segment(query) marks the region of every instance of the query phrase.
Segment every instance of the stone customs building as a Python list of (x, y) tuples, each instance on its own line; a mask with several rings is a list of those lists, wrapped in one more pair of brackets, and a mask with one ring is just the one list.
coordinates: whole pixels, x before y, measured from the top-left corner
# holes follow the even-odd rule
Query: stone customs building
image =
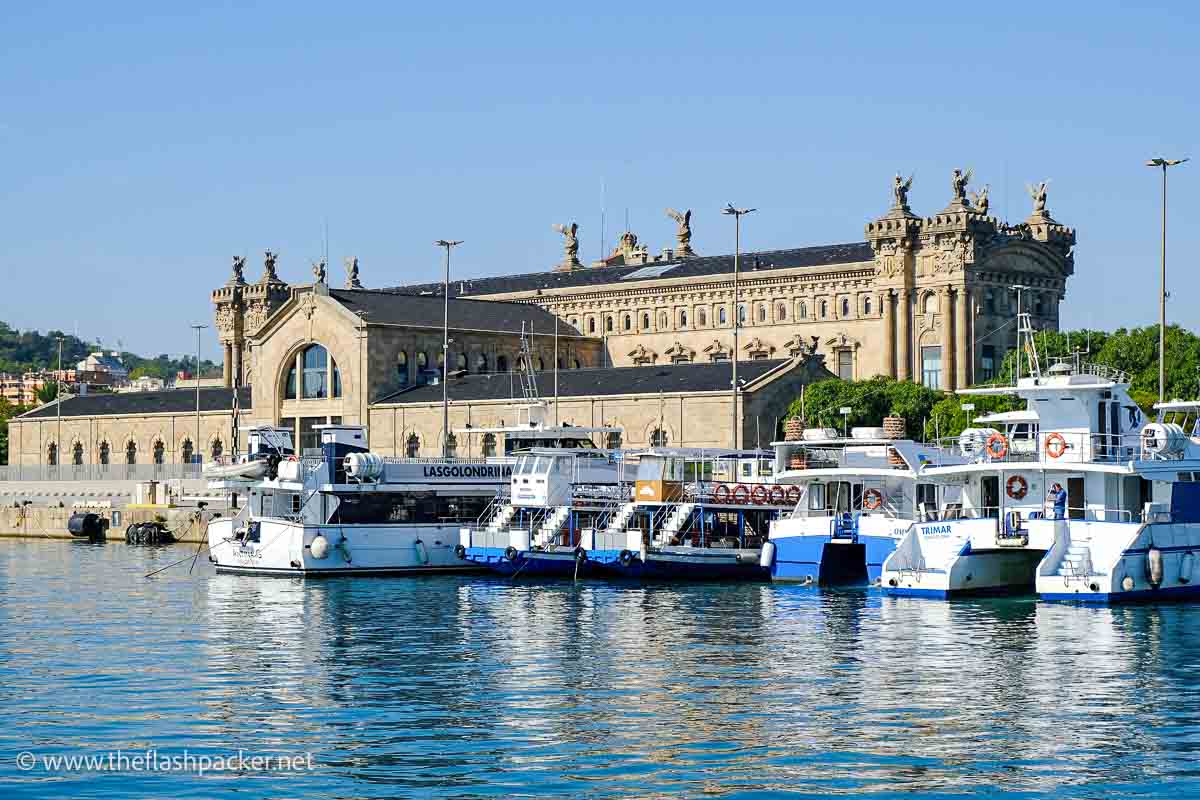
[[(932, 216), (917, 216), (907, 202), (912, 179), (894, 178), (891, 209), (866, 225), (864, 242), (741, 254), (735, 303), (734, 257), (697, 255), (691, 248), (691, 213), (667, 212), (677, 225), (677, 246), (654, 256), (628, 231), (610, 256), (587, 267), (578, 260), (579, 230), (576, 224), (554, 226), (564, 236), (564, 259), (548, 271), (451, 282), (449, 305), (451, 430), (515, 422), (511, 399), (522, 396), (517, 368), (523, 330), (530, 335), (542, 395), (553, 396), (557, 361), (558, 415), (563, 423), (624, 426), (626, 445), (726, 446), (733, 440), (734, 412), (729, 380), (736, 317), (740, 396), (736, 417), (740, 443), (768, 442), (801, 384), (829, 374), (855, 379), (884, 374), (949, 390), (990, 379), (1016, 338), (1017, 298), (1039, 328), (1056, 329), (1067, 279), (1074, 271), (1075, 232), (1052, 219), (1046, 208), (1046, 185), (1030, 188), (1034, 211), (1020, 224), (1004, 224), (988, 213), (987, 192), (967, 193), (970, 172), (953, 171), (949, 205)], [(347, 259), (345, 289), (329, 288), (325, 263), (314, 265), (312, 285), (287, 285), (276, 275), (276, 257), (268, 251), (261, 280), (246, 282), (243, 259), (235, 259), (231, 279), (213, 293), (227, 385), (203, 399), (200, 450), (207, 456), (228, 446), (233, 386), (249, 386), (240, 399), (242, 424), (271, 423), (291, 426), (306, 447), (315, 444), (313, 426), (325, 422), (368, 423), (372, 448), (387, 455), (435, 455), (441, 450), (442, 284), (363, 289), (357, 259)], [(52, 404), (13, 420), (10, 446), (14, 462), (45, 465), (62, 437), (63, 460), (180, 463), (195, 453), (195, 403), (170, 392), (147, 392), (107, 405), (99, 396), (64, 400), (61, 424)], [(484, 453), (496, 443), (472, 436), (453, 444), (460, 455)]]

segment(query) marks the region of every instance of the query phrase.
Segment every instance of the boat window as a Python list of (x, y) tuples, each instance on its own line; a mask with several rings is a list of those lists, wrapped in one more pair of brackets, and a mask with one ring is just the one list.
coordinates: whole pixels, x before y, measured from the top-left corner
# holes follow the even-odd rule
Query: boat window
[(748, 478), (753, 476), (752, 462), (748, 461), (742, 461), (739, 465), (739, 473), (741, 478)]
[(433, 492), (406, 492), (400, 493), (352, 494), (339, 495), (340, 503), (330, 522), (340, 524), (375, 524), (396, 523), (419, 524), (473, 521), (479, 518), (492, 498), (485, 495), (475, 496), (439, 495)]
[(827, 483), (826, 492), (826, 498), (825, 508), (840, 513), (852, 511), (851, 483), (843, 481)]
[(808, 491), (809, 505), (808, 503), (809, 510), (824, 510), (825, 506), (825, 485), (820, 483), (812, 483), (809, 487)]
[(919, 508), (923, 503), (926, 510), (926, 519), (936, 519), (936, 513), (938, 507), (936, 485), (928, 483), (918, 483), (916, 487), (915, 500)]
[(637, 469), (636, 478), (640, 481), (653, 481), (662, 480), (665, 472), (665, 464), (663, 459), (647, 457), (643, 456), (639, 461)]

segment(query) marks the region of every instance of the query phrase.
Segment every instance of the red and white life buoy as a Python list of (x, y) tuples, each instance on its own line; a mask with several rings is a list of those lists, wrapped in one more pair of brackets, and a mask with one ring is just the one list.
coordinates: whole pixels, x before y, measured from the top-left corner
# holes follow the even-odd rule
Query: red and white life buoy
[(1007, 455), (1009, 450), (1009, 443), (1005, 436), (999, 432), (995, 432), (988, 437), (985, 444), (985, 452), (989, 458), (996, 460), (1004, 459)]
[(871, 488), (864, 492), (862, 506), (864, 510), (872, 511), (880, 508), (883, 503), (883, 495), (879, 490)]
[(1055, 432), (1047, 436), (1045, 442), (1045, 451), (1048, 456), (1053, 459), (1058, 459), (1067, 451), (1067, 443), (1065, 438), (1061, 433)]
[(761, 505), (766, 502), (768, 494), (765, 486), (758, 484), (760, 485), (755, 485), (751, 493), (751, 499), (754, 504)]
[(736, 484), (731, 495), (732, 503), (745, 504), (749, 498), (750, 494), (748, 487), (742, 484)]
[(798, 503), (802, 495), (802, 492), (799, 486), (793, 485), (786, 490), (786, 498), (789, 503), (792, 504)]
[(713, 496), (714, 503), (727, 503), (730, 498), (730, 488), (725, 484), (719, 484), (714, 491)]
[(780, 505), (784, 503), (785, 499), (785, 492), (784, 487), (777, 485), (771, 487), (768, 498), (771, 505)]
[(1009, 498), (1016, 500), (1021, 500), (1028, 494), (1028, 484), (1023, 476), (1014, 474), (1007, 479), (1006, 484), (1006, 492)]

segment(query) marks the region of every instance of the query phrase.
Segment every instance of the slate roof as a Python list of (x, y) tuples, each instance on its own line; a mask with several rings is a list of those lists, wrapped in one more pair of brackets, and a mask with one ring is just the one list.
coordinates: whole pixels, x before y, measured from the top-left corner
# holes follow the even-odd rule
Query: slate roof
[[(76, 416), (94, 416), (133, 415), (163, 413), (196, 413), (196, 390), (192, 388), (145, 392), (99, 393), (68, 397), (62, 402), (62, 414), (64, 418)], [(229, 411), (232, 407), (232, 389), (221, 387), (200, 387), (200, 411)], [(58, 413), (55, 403), (50, 403), (21, 415), (20, 419), (55, 418)], [(244, 412), (251, 406), (251, 391), (249, 386), (240, 388), (239, 405)]]
[[(560, 397), (726, 391), (730, 389), (731, 367), (729, 362), (698, 363), (575, 369), (561, 369), (558, 374), (558, 393)], [(470, 374), (457, 379), (452, 376), (446, 388), (450, 401), (502, 400), (522, 398), (521, 378), (518, 373)], [(378, 399), (374, 403), (441, 403), (443, 386), (431, 384), (404, 389)], [(739, 381), (752, 381), (785, 363), (788, 359), (738, 361)], [(538, 372), (538, 386), (542, 397), (547, 398), (553, 395), (553, 371)]]
[[(733, 273), (733, 254), (711, 256), (700, 256), (669, 263), (656, 263), (632, 266), (584, 268), (561, 272), (553, 271), (480, 278), (450, 282), (451, 297), (485, 295), (542, 289), (551, 290), (615, 283), (633, 285), (641, 281), (674, 278), (700, 278)], [(866, 241), (810, 247), (743, 253), (740, 257), (739, 270), (745, 278), (765, 270), (796, 268), (818, 268), (873, 261), (873, 252)], [(443, 285), (439, 282), (396, 287), (388, 291), (415, 294), (427, 292), (440, 296)]]
[[(484, 300), (456, 299), (452, 297), (449, 307), (449, 325), (451, 329), (515, 333), (519, 334), (524, 322), (528, 328), (531, 322), (535, 335), (552, 334), (557, 322), (559, 335), (577, 336), (581, 333), (566, 322), (558, 319), (553, 314), (534, 304)], [(437, 296), (418, 296), (411, 292), (401, 292), (394, 290), (354, 290), (332, 289), (328, 294), (353, 313), (365, 310), (367, 322), (399, 324), (439, 329), (443, 326), (444, 301), (441, 295), (442, 285), (436, 284)]]

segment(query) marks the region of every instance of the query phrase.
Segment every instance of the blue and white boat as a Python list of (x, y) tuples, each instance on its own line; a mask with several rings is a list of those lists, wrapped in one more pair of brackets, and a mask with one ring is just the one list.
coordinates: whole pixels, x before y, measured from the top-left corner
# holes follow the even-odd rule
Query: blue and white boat
[(773, 479), (773, 457), (768, 452), (655, 447), (638, 453), (633, 497), (612, 510), (605, 525), (591, 532), (591, 548), (586, 555), (608, 576), (645, 580), (764, 580), (769, 577), (772, 548), (767, 541), (770, 522), (797, 502), (800, 490), (777, 485)]
[[(1011, 386), (967, 389), (959, 393), (980, 395), (1011, 394), (1024, 399), (1037, 421), (1030, 431), (1031, 448), (1016, 447), (1002, 431), (982, 428), (960, 438), (956, 454), (942, 447), (946, 459), (932, 461), (919, 472), (918, 480), (935, 484), (937, 517), (914, 523), (883, 566), (882, 589), (889, 594), (943, 598), (973, 594), (1035, 591), (1044, 599), (1105, 603), (1195, 595), (1196, 555), (1200, 545), (1200, 441), (1195, 430), (1167, 420), (1167, 415), (1195, 412), (1200, 404), (1174, 403), (1159, 407), (1160, 421), (1148, 424), (1130, 396), (1127, 377), (1115, 370), (1064, 360), (1041, 372), (1027, 314), (1021, 314), (1021, 332), (1027, 339), (1028, 375)], [(947, 463), (965, 455), (970, 463)]]
[(917, 480), (921, 467), (935, 457), (944, 458), (934, 446), (885, 437), (884, 428), (852, 428), (849, 437), (839, 437), (833, 429), (807, 429), (801, 440), (774, 442), (776, 481), (799, 494), (793, 508), (771, 524), (770, 541), (775, 548), (771, 574), (772, 580), (830, 586), (865, 585), (879, 581), (883, 564), (914, 521), (929, 513), (934, 499), (934, 485)]

